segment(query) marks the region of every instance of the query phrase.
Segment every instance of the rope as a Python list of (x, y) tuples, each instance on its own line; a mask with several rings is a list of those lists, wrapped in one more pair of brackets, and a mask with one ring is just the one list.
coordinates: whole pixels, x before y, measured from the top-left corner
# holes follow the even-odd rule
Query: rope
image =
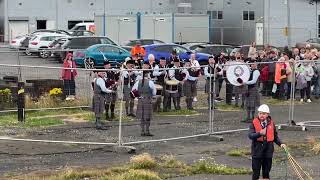
[[(287, 148), (283, 148), (286, 155), (293, 169), (293, 170), (300, 180), (304, 180), (303, 176), (302, 176), (301, 172), (306, 176), (308, 180), (313, 180), (313, 179), (308, 172), (305, 171), (301, 166), (293, 157), (289, 152)], [(286, 173), (286, 177), (287, 179), (287, 175)], [(288, 169), (288, 164), (287, 167)]]

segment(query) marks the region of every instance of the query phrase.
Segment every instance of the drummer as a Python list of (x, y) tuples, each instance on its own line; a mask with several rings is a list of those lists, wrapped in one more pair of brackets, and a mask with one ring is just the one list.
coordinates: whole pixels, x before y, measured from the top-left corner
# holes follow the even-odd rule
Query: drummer
[(172, 80), (177, 81), (179, 82), (177, 86), (177, 92), (173, 94), (170, 94), (169, 98), (168, 96), (168, 101), (171, 102), (171, 97), (173, 100), (173, 102), (176, 110), (180, 110), (181, 108), (180, 104), (180, 100), (183, 95), (183, 85), (187, 78), (186, 74), (188, 74), (187, 70), (186, 69), (182, 69), (180, 68), (181, 64), (180, 60), (177, 58), (173, 60), (174, 66), (169, 71), (169, 79)]
[[(214, 107), (214, 100), (217, 92), (218, 94), (219, 90), (219, 83), (217, 79), (218, 75), (222, 75), (222, 68), (217, 65), (213, 56), (209, 56), (208, 63), (210, 64), (204, 68), (204, 74), (206, 79), (205, 92), (206, 93), (208, 94), (208, 99), (207, 97), (209, 108), (209, 109), (213, 109)], [(211, 103), (210, 100), (210, 98), (211, 99)], [(211, 108), (210, 106), (211, 104)], [(211, 95), (211, 98), (210, 97)]]
[[(168, 70), (162, 69), (167, 67), (166, 63), (167, 65), (166, 59), (165, 57), (161, 57), (159, 63), (159, 65), (156, 65), (153, 72), (153, 76), (155, 77), (155, 83), (163, 87), (165, 87), (165, 79), (168, 78)], [(165, 90), (164, 89), (162, 94), (163, 96), (163, 111), (168, 111), (168, 98), (169, 94), (165, 92)], [(157, 110), (160, 110), (161, 96), (160, 97), (160, 103), (158, 100), (156, 104)]]

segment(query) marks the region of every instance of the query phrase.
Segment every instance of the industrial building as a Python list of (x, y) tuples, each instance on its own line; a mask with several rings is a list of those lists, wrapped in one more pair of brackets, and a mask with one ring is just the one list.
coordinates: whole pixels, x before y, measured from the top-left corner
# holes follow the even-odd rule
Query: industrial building
[[(299, 41), (304, 41), (310, 38), (318, 37), (319, 33), (319, 15), (318, 11), (319, 5), (316, 1), (312, 0), (116, 0), (15, 0), (0, 0), (0, 39), (6, 41), (18, 35), (25, 34), (38, 29), (69, 29), (79, 22), (92, 22), (96, 14), (121, 15), (133, 15), (139, 12), (143, 14), (168, 14), (172, 13), (195, 14), (208, 14), (211, 19), (211, 42), (227, 44), (248, 44), (254, 40), (261, 44), (269, 43), (275, 46), (285, 46), (288, 42), (288, 34), (286, 30), (289, 22), (289, 33), (292, 46)], [(288, 16), (287, 5), (288, 1), (290, 4), (290, 21), (288, 21)]]

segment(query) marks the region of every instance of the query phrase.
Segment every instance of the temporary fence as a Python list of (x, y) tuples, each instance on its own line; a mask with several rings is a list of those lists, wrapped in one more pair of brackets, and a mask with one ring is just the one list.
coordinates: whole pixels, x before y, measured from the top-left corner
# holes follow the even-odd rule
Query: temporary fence
[[(91, 144), (117, 145), (122, 146), (153, 142), (162, 142), (183, 139), (242, 131), (247, 130), (248, 124), (239, 122), (247, 117), (246, 108), (246, 99), (248, 95), (247, 90), (240, 91), (237, 86), (231, 86), (228, 79), (214, 71), (214, 75), (206, 81), (204, 75), (200, 75), (197, 81), (197, 92), (196, 96), (197, 100), (193, 98), (193, 106), (195, 110), (186, 110), (185, 97), (181, 97), (181, 108), (184, 109), (179, 111), (159, 112), (155, 112), (151, 124), (150, 131), (156, 136), (150, 137), (141, 136), (140, 127), (140, 121), (135, 118), (126, 116), (125, 102), (123, 100), (123, 90), (124, 86), (122, 78), (118, 87), (118, 100), (116, 108), (117, 120), (112, 122), (106, 120), (105, 124), (110, 128), (106, 131), (96, 132), (90, 137), (84, 135), (85, 133), (92, 134), (92, 128), (94, 128), (94, 117), (92, 114), (88, 117), (91, 121), (90, 125), (82, 124), (88, 128), (81, 128), (77, 131), (84, 131), (82, 138), (76, 137), (69, 137), (61, 141), (47, 137), (48, 140), (38, 140), (39, 142)], [(285, 97), (283, 93), (296, 89), (294, 83), (292, 83), (291, 89), (288, 83), (279, 84), (278, 93), (272, 76), (269, 79), (258, 84), (258, 89), (262, 83), (261, 93), (265, 96), (261, 96), (260, 91), (257, 91), (262, 103), (270, 104), (272, 114), (276, 114), (276, 120), (277, 124), (286, 124), (293, 125), (292, 120), (298, 124), (304, 121), (318, 121), (316, 112), (313, 107), (304, 102), (296, 102), (296, 99), (300, 100), (298, 91), (291, 91), (293, 93), (289, 93), (289, 102)], [(26, 82), (26, 90), (29, 82), (34, 84), (38, 79), (40, 86), (49, 81), (60, 83), (63, 90), (63, 83), (60, 79), (62, 67), (32, 66), (28, 65), (32, 61), (36, 61), (34, 57), (25, 56), (2, 53), (0, 59), (20, 59), (20, 64), (15, 65), (3, 64), (0, 65), (2, 79), (6, 76), (16, 76), (18, 80)], [(31, 97), (35, 97), (30, 102), (30, 106), (27, 105), (26, 111), (31, 110), (39, 110), (48, 109), (54, 110), (66, 107), (90, 107), (93, 93), (91, 83), (94, 77), (93, 69), (79, 69), (78, 70), (78, 75), (75, 79), (76, 85), (75, 93), (77, 98), (73, 101), (68, 101), (60, 99), (50, 104), (39, 105), (39, 98), (56, 86), (52, 86), (47, 90), (42, 88), (41, 92), (35, 92), (41, 88), (30, 87), (35, 89), (27, 91)], [(219, 65), (222, 71), (230, 66), (237, 66), (241, 64), (240, 69), (244, 66), (249, 69), (250, 64), (234, 63), (230, 65)], [(34, 139), (14, 139), (11, 137), (1, 137), (0, 139), (5, 140), (38, 141)], [(275, 65), (275, 62), (261, 62), (257, 64), (259, 69), (266, 65)], [(291, 62), (292, 71), (294, 75), (296, 63), (306, 63), (305, 61)], [(126, 70), (122, 69), (102, 70), (105, 71), (115, 71), (121, 74)], [(244, 97), (244, 106), (242, 107), (241, 97)], [(296, 81), (294, 76), (292, 76), (292, 82)], [(215, 101), (207, 101), (210, 97)], [(209, 91), (205, 92), (206, 84)], [(238, 101), (238, 107), (233, 105)], [(177, 70), (189, 69), (184, 67)], [(57, 66), (51, 62), (50, 66)], [(49, 95), (50, 100), (55, 99)], [(319, 103), (315, 99), (314, 104)], [(145, 71), (140, 69), (135, 71)], [(44, 98), (44, 103), (48, 100)], [(97, 138), (101, 141), (97, 143)], [(172, 109), (175, 107), (171, 104)], [(14, 82), (10, 82), (13, 86)], [(12, 91), (12, 94), (17, 93)], [(218, 109), (211, 108), (211, 106)]]

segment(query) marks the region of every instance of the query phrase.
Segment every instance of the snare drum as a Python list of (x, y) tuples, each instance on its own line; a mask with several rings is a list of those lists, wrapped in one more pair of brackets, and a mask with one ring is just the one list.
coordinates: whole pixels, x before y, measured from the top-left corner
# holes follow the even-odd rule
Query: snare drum
[(165, 80), (166, 87), (166, 91), (173, 93), (177, 92), (178, 88), (179, 81), (175, 80), (167, 80), (166, 82)]
[(163, 91), (163, 86), (159, 85), (160, 84), (155, 84), (156, 92), (157, 90), (156, 95), (157, 95), (161, 96)]

